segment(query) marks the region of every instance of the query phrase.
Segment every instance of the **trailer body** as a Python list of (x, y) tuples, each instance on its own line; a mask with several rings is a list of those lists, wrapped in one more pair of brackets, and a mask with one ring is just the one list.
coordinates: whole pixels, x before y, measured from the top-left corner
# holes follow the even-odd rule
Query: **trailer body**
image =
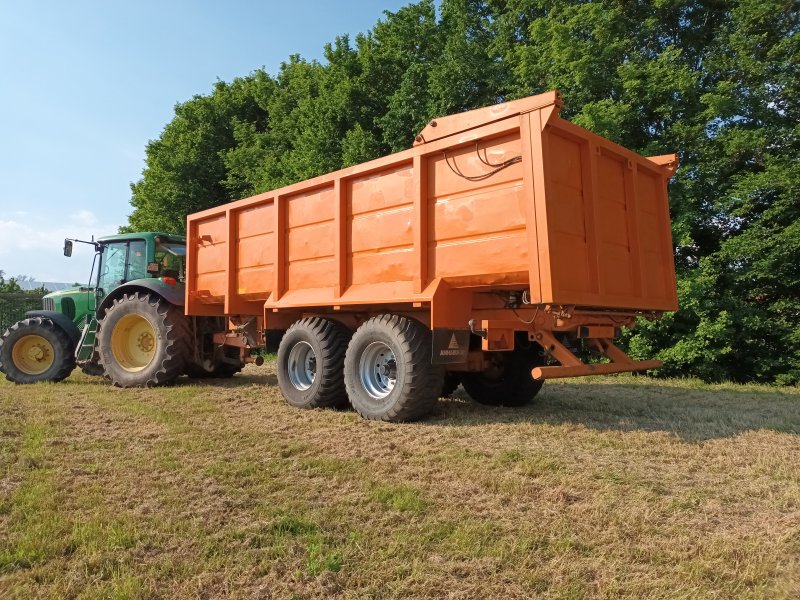
[[(481, 368), (473, 335), (480, 339), (480, 352), (514, 350), (514, 332), (524, 332), (560, 364), (534, 369), (534, 377), (543, 378), (646, 369), (660, 365), (655, 361), (632, 361), (612, 343), (621, 326), (632, 326), (638, 316), (654, 317), (678, 307), (666, 184), (677, 167), (677, 156), (644, 157), (561, 118), (562, 96), (557, 91), (433, 120), (417, 137), (412, 149), (187, 216), (186, 314), (230, 317), (231, 329), (218, 335), (218, 342), (250, 347), (261, 343), (266, 330), (285, 328), (305, 315), (327, 315), (353, 327), (371, 315), (389, 312), (412, 316), (434, 331), (434, 360), (465, 371)], [(612, 360), (605, 364), (583, 364), (565, 341), (565, 336), (584, 339), (589, 346)], [(454, 343), (458, 351), (442, 352)]]

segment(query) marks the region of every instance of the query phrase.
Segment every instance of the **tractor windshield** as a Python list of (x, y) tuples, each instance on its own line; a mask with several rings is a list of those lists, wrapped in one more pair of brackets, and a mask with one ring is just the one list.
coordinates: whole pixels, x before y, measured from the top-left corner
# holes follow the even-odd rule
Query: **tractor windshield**
[(155, 260), (160, 269), (159, 276), (164, 277), (172, 277), (182, 282), (185, 281), (185, 268), (186, 248), (184, 244), (173, 242), (163, 242), (159, 241), (156, 245), (155, 250)]
[(107, 243), (103, 243), (98, 282), (100, 293), (106, 295), (118, 286), (129, 281), (146, 277), (146, 247), (144, 239), (127, 241)]

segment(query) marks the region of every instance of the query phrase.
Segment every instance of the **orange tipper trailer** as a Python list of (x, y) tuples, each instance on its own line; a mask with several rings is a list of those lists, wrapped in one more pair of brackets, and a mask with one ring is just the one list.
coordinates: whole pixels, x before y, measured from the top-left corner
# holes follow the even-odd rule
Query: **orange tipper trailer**
[[(534, 398), (544, 379), (651, 369), (660, 366), (659, 360), (634, 361), (612, 342), (622, 327), (633, 327), (637, 317), (655, 318), (678, 307), (666, 184), (677, 168), (677, 155), (644, 157), (560, 118), (562, 94), (551, 92), (433, 120), (419, 133), (411, 149), (188, 216), (186, 311), (189, 316), (227, 316), (228, 329), (214, 335), (215, 344), (239, 346), (243, 355), (263, 345), (267, 330), (287, 330), (278, 349), (278, 382), (288, 403), (302, 407), (331, 406), (350, 402), (365, 419), (406, 420), (422, 417), (437, 399), (462, 383), (467, 393), (480, 403), (517, 406)], [(608, 358), (608, 362), (585, 364), (575, 355), (580, 346)]]

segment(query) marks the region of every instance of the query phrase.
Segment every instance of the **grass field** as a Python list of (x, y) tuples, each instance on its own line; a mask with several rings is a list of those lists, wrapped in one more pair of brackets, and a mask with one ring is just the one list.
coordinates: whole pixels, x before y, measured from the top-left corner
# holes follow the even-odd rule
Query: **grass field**
[(60, 385), (17, 386), (0, 382), (0, 598), (507, 598), (549, 597), (790, 598), (800, 596), (800, 391), (623, 377), (548, 383), (534, 405), (521, 409), (487, 409), (461, 396), (444, 402), (426, 422), (405, 425), (364, 422), (354, 413), (289, 409), (278, 394), (273, 365), (250, 367), (230, 381), (148, 390), (121, 390), (77, 373)]

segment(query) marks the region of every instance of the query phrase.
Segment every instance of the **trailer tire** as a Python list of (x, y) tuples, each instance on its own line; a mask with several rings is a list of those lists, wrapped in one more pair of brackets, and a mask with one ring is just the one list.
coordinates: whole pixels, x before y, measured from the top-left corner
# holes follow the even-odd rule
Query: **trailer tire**
[(518, 407), (529, 403), (536, 396), (543, 386), (543, 381), (533, 379), (531, 373), (533, 368), (541, 365), (543, 361), (537, 350), (532, 348), (528, 349), (518, 348), (510, 352), (493, 352), (489, 354), (496, 367), (488, 372), (472, 372), (462, 373), (461, 378), (465, 390), (472, 399), (481, 404), (492, 406)]
[(115, 299), (99, 322), (98, 343), (101, 364), (106, 378), (119, 387), (151, 387), (170, 384), (183, 372), (189, 352), (188, 348), (192, 335), (189, 324), (181, 309), (157, 295), (138, 292), (134, 292)]
[(41, 317), (32, 317), (21, 320), (9, 327), (0, 337), (0, 368), (5, 374), (8, 380), (18, 384), (30, 384), (42, 381), (58, 382), (69, 376), (75, 366), (75, 359), (74, 355), (75, 345), (69, 335), (59, 326), (49, 319)]
[(209, 378), (218, 379), (227, 379), (232, 377), (241, 371), (244, 367), (244, 363), (240, 362), (236, 364), (221, 362), (215, 366)]
[(319, 317), (306, 317), (292, 324), (282, 338), (278, 349), (277, 364), (277, 376), (280, 390), (289, 405), (299, 408), (309, 409), (316, 408), (337, 408), (346, 406), (348, 401), (344, 383), (343, 373), (345, 354), (350, 334), (349, 330), (338, 322)]
[[(195, 379), (226, 379), (232, 377), (243, 369), (245, 364), (239, 358), (238, 348), (235, 348), (236, 356), (225, 356), (236, 361), (234, 362), (228, 362), (218, 357), (213, 363), (211, 370), (207, 370), (201, 365), (194, 362), (187, 362), (184, 372), (188, 377)], [(233, 352), (226, 352), (226, 354), (233, 354)]]
[(365, 419), (396, 422), (417, 420), (427, 415), (434, 406), (443, 388), (444, 372), (441, 366), (431, 364), (431, 355), (432, 342), (429, 328), (417, 321), (407, 317), (386, 314), (372, 318), (358, 328), (348, 346), (345, 361), (345, 381), (350, 402), (358, 413)]
[(460, 374), (451, 372), (445, 374), (444, 379), (442, 390), (439, 397), (446, 398), (451, 397), (461, 383), (461, 379)]
[(209, 371), (205, 369), (201, 366), (196, 364), (187, 365), (184, 370), (184, 374), (193, 379), (225, 379), (230, 378), (242, 370), (244, 363), (237, 365), (227, 363), (219, 362), (214, 364), (213, 368)]

